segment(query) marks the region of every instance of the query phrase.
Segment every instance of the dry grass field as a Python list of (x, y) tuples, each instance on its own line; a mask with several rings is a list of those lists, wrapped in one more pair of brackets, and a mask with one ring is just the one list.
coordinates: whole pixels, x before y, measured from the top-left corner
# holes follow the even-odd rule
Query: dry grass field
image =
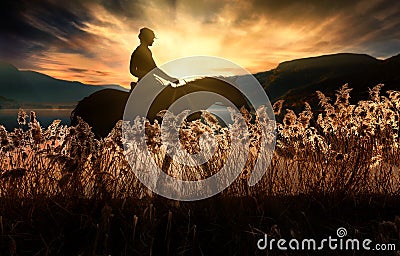
[[(345, 226), (351, 237), (370, 238), (377, 242), (398, 242), (400, 238), (400, 204), (399, 141), (400, 91), (381, 92), (382, 84), (370, 89), (370, 98), (353, 105), (349, 103), (351, 89), (344, 85), (337, 92), (335, 100), (318, 93), (322, 111), (315, 113), (307, 103), (301, 113), (281, 109), (282, 101), (274, 103), (274, 112), (277, 117), (276, 146), (271, 163), (261, 181), (251, 188), (246, 183), (256, 160), (268, 157), (258, 154), (261, 129), (257, 118), (252, 121), (250, 114), (243, 110), (251, 140), (248, 158), (244, 170), (230, 187), (214, 197), (196, 202), (179, 202), (166, 199), (154, 194), (141, 184), (131, 169), (146, 170), (147, 163), (142, 161), (144, 150), (133, 146), (124, 151), (121, 128), (124, 124), (121, 120), (107, 138), (96, 139), (89, 125), (82, 121), (75, 127), (62, 126), (56, 119), (48, 128), (41, 127), (34, 113), (27, 114), (21, 109), (17, 118), (20, 127), (10, 132), (0, 125), (0, 255), (254, 255), (267, 253), (256, 250), (256, 242), (265, 232), (273, 237), (321, 237), (333, 234), (338, 227)], [(199, 137), (205, 132), (213, 132), (217, 148), (210, 162), (201, 166), (189, 168), (173, 162), (167, 171), (169, 175), (187, 180), (199, 180), (214, 174), (223, 166), (228, 150), (234, 152), (241, 149), (231, 148), (229, 129), (220, 126), (212, 116), (204, 112), (202, 121), (185, 122), (180, 132), (181, 145), (191, 154), (200, 150)], [(162, 165), (165, 149), (161, 142), (161, 125), (146, 123), (147, 146), (158, 165)], [(137, 159), (133, 168), (127, 163), (126, 154)], [(131, 124), (131, 138), (135, 139), (134, 131), (139, 122)], [(339, 251), (332, 255), (344, 255)], [(280, 255), (278, 251), (270, 255)]]

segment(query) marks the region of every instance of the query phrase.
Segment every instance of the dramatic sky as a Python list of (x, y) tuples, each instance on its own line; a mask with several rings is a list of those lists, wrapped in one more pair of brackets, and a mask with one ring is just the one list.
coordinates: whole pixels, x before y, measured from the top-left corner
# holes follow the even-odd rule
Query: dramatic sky
[(177, 58), (196, 55), (212, 55), (228, 59), (254, 72), (264, 71), (274, 68), (280, 62), (293, 59), (342, 52), (366, 53), (378, 58), (389, 57), (400, 53), (400, 1), (370, 0), (372, 1), (290, 0), (269, 1), (265, 0), (221, 1), (201, 0), (194, 1), (170, 0), (149, 1), (145, 0), (71, 0), (67, 1), (45, 0), (1, 0), (0, 47), (0, 61), (10, 63), (21, 69), (35, 70), (58, 78), (94, 84), (119, 84), (127, 86), (132, 79), (128, 69), (130, 55), (139, 42), (137, 35), (140, 28), (146, 26), (154, 30), (158, 38), (151, 49), (158, 66)]

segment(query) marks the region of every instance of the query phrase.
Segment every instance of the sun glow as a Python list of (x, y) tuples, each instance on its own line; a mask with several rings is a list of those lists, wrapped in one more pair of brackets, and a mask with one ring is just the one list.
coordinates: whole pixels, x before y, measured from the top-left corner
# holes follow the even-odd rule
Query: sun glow
[[(86, 33), (86, 37), (74, 36), (63, 38), (63, 42), (73, 51), (60, 50), (57, 45), (50, 47), (46, 53), (34, 54), (30, 56), (29, 62), (35, 63), (35, 68), (28, 68), (62, 79), (79, 81), (91, 84), (119, 84), (129, 88), (130, 82), (136, 80), (129, 72), (129, 62), (131, 53), (139, 43), (137, 36), (139, 29), (143, 27), (148, 27), (154, 30), (158, 38), (150, 49), (158, 66), (178, 58), (194, 56), (213, 56), (227, 59), (245, 68), (253, 73), (269, 70), (276, 67), (280, 62), (294, 59), (338, 52), (352, 51), (353, 49), (347, 42), (342, 40), (343, 34), (343, 28), (347, 26), (346, 21), (340, 13), (328, 16), (322, 21), (310, 18), (306, 15), (307, 11), (306, 6), (301, 6), (304, 18), (291, 23), (277, 15), (255, 15), (250, 13), (254, 11), (248, 2), (239, 1), (234, 4), (225, 4), (221, 1), (221, 6), (217, 6), (215, 12), (211, 11), (207, 3), (200, 4), (193, 3), (189, 5), (183, 1), (177, 1), (172, 5), (162, 0), (148, 3), (138, 2), (135, 7), (128, 5), (127, 13), (133, 13), (129, 17), (114, 13), (97, 3), (85, 3), (93, 18), (80, 25), (72, 24)], [(358, 39), (357, 43), (362, 43), (368, 35)], [(171, 71), (174, 75), (179, 76), (183, 72)], [(242, 13), (249, 13), (248, 17)]]

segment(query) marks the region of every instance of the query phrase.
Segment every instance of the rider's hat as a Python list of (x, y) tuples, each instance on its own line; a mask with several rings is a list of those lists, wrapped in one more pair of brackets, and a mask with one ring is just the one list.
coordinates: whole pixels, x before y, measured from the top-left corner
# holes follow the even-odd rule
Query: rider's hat
[(151, 38), (152, 39), (156, 38), (154, 31), (146, 27), (140, 29), (140, 32), (138, 36), (139, 39)]

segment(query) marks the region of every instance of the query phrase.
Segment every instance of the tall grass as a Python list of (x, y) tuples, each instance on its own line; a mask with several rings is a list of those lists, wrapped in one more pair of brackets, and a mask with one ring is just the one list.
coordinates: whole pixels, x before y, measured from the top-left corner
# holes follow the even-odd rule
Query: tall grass
[[(400, 194), (399, 149), (400, 92), (390, 91), (383, 97), (380, 84), (370, 90), (370, 98), (353, 105), (349, 104), (350, 90), (345, 84), (338, 90), (334, 102), (318, 91), (321, 109), (315, 112), (307, 103), (301, 113), (282, 109), (282, 100), (273, 104), (274, 112), (282, 122), (276, 124), (276, 146), (271, 163), (261, 181), (252, 187), (246, 185), (256, 161), (268, 163), (268, 156), (260, 153), (260, 140), (264, 127), (259, 123), (269, 122), (264, 109), (258, 109), (259, 118), (254, 119), (245, 109), (240, 110), (247, 124), (239, 122), (237, 116), (232, 115), (234, 122), (230, 130), (248, 129), (250, 141), (246, 164), (242, 172), (233, 184), (216, 197), (193, 203), (164, 200), (150, 191), (138, 180), (133, 171), (146, 171), (149, 165), (144, 159), (148, 150), (157, 165), (170, 175), (183, 180), (200, 180), (215, 174), (225, 163), (230, 151), (235, 157), (243, 153), (243, 145), (233, 149), (231, 133), (226, 127), (221, 127), (213, 116), (204, 111), (202, 121), (184, 122), (179, 132), (181, 146), (193, 155), (202, 148), (211, 151), (213, 144), (215, 151), (210, 160), (203, 165), (192, 167), (172, 161), (165, 165), (166, 146), (170, 141), (161, 142), (161, 126), (137, 118), (132, 124), (120, 121), (106, 138), (96, 139), (89, 125), (80, 119), (75, 127), (62, 126), (57, 119), (47, 128), (42, 128), (33, 111), (29, 116), (21, 109), (17, 118), (19, 127), (9, 132), (0, 124), (0, 254), (9, 255), (208, 255), (220, 254), (251, 255), (257, 254), (256, 241), (266, 233), (277, 239), (284, 237), (305, 238), (330, 235), (339, 225), (347, 228), (352, 236), (359, 238), (370, 238), (377, 242), (391, 242), (399, 240), (400, 218), (392, 214), (390, 209), (398, 210), (398, 198)], [(137, 147), (132, 141), (141, 139), (137, 132), (143, 124), (146, 129), (146, 149)], [(130, 127), (128, 144), (123, 140), (122, 130), (123, 125)], [(271, 143), (273, 132), (268, 125), (264, 131)], [(213, 134), (214, 143), (201, 136), (206, 133)], [(132, 167), (127, 163), (126, 156), (135, 160)]]
[[(259, 122), (250, 122), (249, 113), (243, 110), (251, 137), (250, 152), (244, 170), (237, 181), (223, 193), (235, 196), (258, 194), (268, 195), (331, 194), (371, 194), (398, 195), (400, 190), (399, 161), (399, 134), (400, 92), (390, 90), (385, 97), (380, 94), (381, 84), (370, 90), (370, 99), (351, 105), (349, 101), (351, 89), (346, 85), (337, 91), (334, 103), (322, 93), (318, 92), (322, 111), (315, 117), (311, 107), (306, 103), (303, 111), (297, 114), (291, 110), (286, 110), (282, 123), (277, 123), (277, 143), (272, 162), (262, 180), (254, 187), (247, 187), (247, 180), (257, 158), (267, 161), (266, 156), (258, 154), (260, 133)], [(32, 111), (28, 122), (26, 112), (20, 110), (18, 116), (19, 127), (10, 132), (0, 125), (0, 198), (37, 198), (58, 196), (65, 197), (102, 198), (134, 198), (153, 197), (152, 193), (140, 183), (126, 160), (122, 143), (121, 128), (124, 124), (121, 120), (105, 139), (96, 139), (87, 123), (80, 119), (76, 127), (61, 126), (58, 119), (45, 129), (41, 127)], [(202, 121), (184, 122), (180, 132), (180, 143), (190, 154), (200, 151), (199, 137), (206, 132), (214, 134), (216, 150), (210, 162), (194, 168), (172, 162), (168, 170), (164, 170), (170, 175), (186, 180), (196, 180), (205, 178), (217, 172), (224, 164), (231, 145), (229, 130), (219, 125), (216, 119), (204, 112)], [(147, 146), (155, 160), (161, 168), (166, 149), (161, 142), (161, 127), (157, 122), (153, 124), (146, 122)], [(146, 171), (147, 163), (143, 162), (145, 150), (132, 146), (127, 149), (126, 154), (136, 159), (133, 169)], [(142, 125), (142, 120), (137, 119), (131, 126), (133, 133), (129, 135), (135, 140), (134, 128)], [(277, 115), (282, 111), (282, 101), (277, 101), (274, 106), (274, 110)], [(244, 129), (236, 121), (230, 129)], [(205, 146), (211, 141), (202, 141)]]

